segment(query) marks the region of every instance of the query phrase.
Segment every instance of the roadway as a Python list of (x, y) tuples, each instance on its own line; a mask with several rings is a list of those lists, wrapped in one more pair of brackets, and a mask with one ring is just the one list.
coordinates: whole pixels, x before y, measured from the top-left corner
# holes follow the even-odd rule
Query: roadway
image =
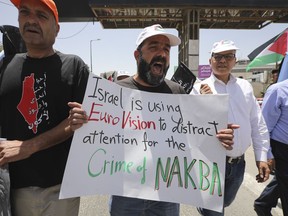
[[(256, 172), (256, 168), (253, 149), (250, 147), (245, 155), (246, 163), (246, 169), (244, 181), (240, 189), (234, 202), (230, 207), (226, 208), (225, 213), (226, 216), (257, 216), (253, 208), (253, 201), (257, 198), (264, 188), (269, 182), (261, 183), (257, 183), (255, 179)], [(82, 196), (81, 200), (79, 216), (109, 216), (108, 206), (109, 200), (109, 196), (105, 195), (95, 195), (97, 196), (83, 197)], [(199, 214), (194, 206), (187, 205), (181, 205), (180, 216), (198, 216)], [(281, 208), (281, 204), (279, 202), (277, 208), (272, 211), (273, 216), (279, 216), (283, 215)], [(273, 175), (269, 178), (272, 179)]]

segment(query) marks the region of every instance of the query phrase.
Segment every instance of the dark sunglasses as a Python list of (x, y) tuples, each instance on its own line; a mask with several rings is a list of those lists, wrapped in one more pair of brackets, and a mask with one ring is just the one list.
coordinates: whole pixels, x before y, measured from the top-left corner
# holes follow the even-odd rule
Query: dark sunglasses
[(235, 54), (223, 54), (225, 55), (219, 54), (212, 54), (212, 58), (213, 56), (215, 60), (218, 61), (219, 61), (224, 57), (225, 60), (228, 61), (229, 61), (235, 58)]

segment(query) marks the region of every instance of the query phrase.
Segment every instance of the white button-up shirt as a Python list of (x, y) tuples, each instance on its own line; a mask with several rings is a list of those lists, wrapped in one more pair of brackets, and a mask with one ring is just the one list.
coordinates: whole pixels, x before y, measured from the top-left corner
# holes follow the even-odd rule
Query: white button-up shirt
[[(210, 77), (200, 83), (205, 83), (209, 85), (211, 89), (214, 94), (229, 94), (228, 124), (229, 123), (240, 125), (240, 128), (234, 130), (234, 144), (232, 150), (226, 150), (226, 155), (234, 158), (243, 155), (251, 144), (253, 145), (256, 161), (267, 161), (267, 152), (270, 146), (269, 137), (269, 133), (265, 122), (259, 105), (254, 95), (253, 89), (251, 84), (247, 80), (236, 78), (230, 74), (230, 78), (227, 84), (218, 79), (212, 74)], [(194, 93), (198, 91), (194, 89)]]

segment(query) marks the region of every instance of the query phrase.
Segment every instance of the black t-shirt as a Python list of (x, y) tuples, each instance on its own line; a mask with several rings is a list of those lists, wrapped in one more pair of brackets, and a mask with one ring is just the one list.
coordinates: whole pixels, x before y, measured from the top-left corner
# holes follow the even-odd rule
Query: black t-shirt
[[(57, 52), (53, 55), (45, 58), (38, 59), (27, 57), (27, 54), (17, 54), (8, 65), (2, 75), (2, 79), (0, 85), (0, 117), (2, 136), (10, 140), (27, 140), (51, 129), (68, 117), (69, 113), (69, 108), (67, 103), (71, 101), (82, 102), (85, 93), (89, 72), (87, 65), (78, 57), (74, 55), (67, 55)], [(36, 153), (27, 159), (22, 160), (15, 162), (9, 164), (11, 183), (12, 188), (18, 188), (30, 186), (49, 187), (61, 183), (71, 143), (71, 138), (62, 143), (50, 148)]]

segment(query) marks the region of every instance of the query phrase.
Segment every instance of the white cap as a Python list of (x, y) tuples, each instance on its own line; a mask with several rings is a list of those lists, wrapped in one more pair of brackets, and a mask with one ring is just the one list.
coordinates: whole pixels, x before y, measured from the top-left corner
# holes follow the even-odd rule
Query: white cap
[(230, 40), (222, 40), (218, 42), (215, 42), (213, 45), (213, 49), (212, 47), (211, 53), (218, 53), (230, 50), (238, 50), (239, 48), (235, 46), (234, 42)]
[(179, 37), (169, 33), (165, 32), (165, 31), (160, 24), (156, 24), (145, 28), (144, 29), (139, 35), (136, 41), (137, 48), (144, 40), (145, 40), (150, 37), (157, 35), (163, 35), (167, 37), (170, 41), (170, 45), (172, 46), (176, 46), (180, 44), (181, 42), (180, 38)]

